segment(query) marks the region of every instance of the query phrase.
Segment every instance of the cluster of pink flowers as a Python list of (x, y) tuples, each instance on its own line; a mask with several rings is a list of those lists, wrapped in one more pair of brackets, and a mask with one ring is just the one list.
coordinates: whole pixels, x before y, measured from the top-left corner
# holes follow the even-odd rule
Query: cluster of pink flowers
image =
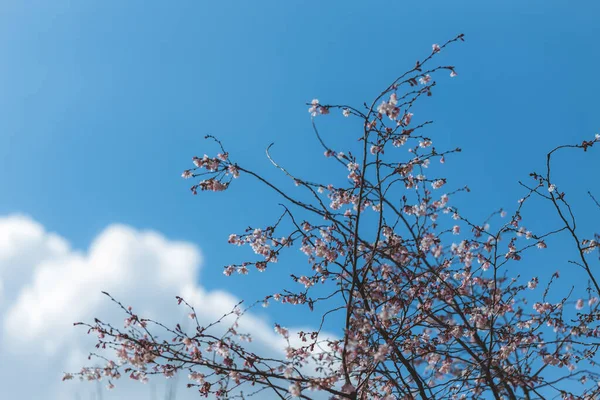
[[(219, 192), (224, 191), (228, 188), (232, 178), (239, 178), (239, 169), (237, 165), (230, 162), (228, 153), (223, 151), (215, 157), (210, 157), (206, 154), (201, 158), (195, 156), (191, 159), (196, 168), (185, 170), (182, 174), (183, 179), (190, 179), (198, 176), (202, 176), (208, 174), (213, 175), (208, 179), (203, 180), (191, 187), (192, 194), (197, 194), (198, 190)], [(224, 179), (229, 176), (229, 180)], [(206, 138), (212, 138), (210, 135)]]
[(318, 99), (314, 99), (311, 101), (311, 105), (309, 109), (309, 113), (314, 117), (318, 115), (322, 115), (329, 114), (329, 108), (321, 105), (320, 104)]
[(395, 92), (390, 95), (389, 101), (382, 101), (377, 110), (379, 114), (385, 115), (389, 117), (389, 119), (393, 120), (397, 120), (397, 119), (400, 114), (400, 108), (396, 106), (398, 102), (396, 93)]

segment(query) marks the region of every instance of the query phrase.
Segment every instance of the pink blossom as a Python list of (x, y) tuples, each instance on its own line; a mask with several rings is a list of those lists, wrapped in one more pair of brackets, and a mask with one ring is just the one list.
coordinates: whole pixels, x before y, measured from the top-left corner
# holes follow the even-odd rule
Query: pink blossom
[(227, 276), (231, 276), (234, 271), (235, 271), (235, 267), (231, 265), (224, 268), (223, 274)]
[(373, 145), (370, 149), (370, 153), (374, 155), (384, 151), (382, 149), (380, 146)]
[(238, 178), (239, 176), (239, 171), (237, 166), (233, 165), (229, 165), (228, 167), (228, 171), (234, 178)]
[(538, 278), (533, 278), (532, 280), (528, 282), (528, 288), (532, 290), (536, 288), (538, 284), (539, 281)]
[(277, 324), (275, 324), (275, 329), (274, 327), (275, 332), (279, 334), (285, 338), (289, 338), (289, 331), (285, 328), (284, 328)]
[(310, 112), (313, 117), (318, 115), (319, 101), (318, 99), (313, 99), (311, 102), (311, 106), (308, 111)]
[(443, 186), (446, 182), (445, 179), (440, 179), (431, 183), (431, 184), (434, 189), (438, 189)]
[(392, 120), (396, 120), (399, 115), (400, 109), (396, 106), (397, 102), (397, 97), (395, 93), (392, 93), (389, 100), (387, 101), (384, 100), (378, 107), (377, 110), (379, 114), (388, 116), (388, 118)]
[(292, 397), (299, 397), (301, 394), (301, 387), (298, 383), (294, 383), (290, 385), (288, 389), (289, 392)]
[(329, 114), (329, 108), (324, 106), (320, 105), (318, 99), (313, 99), (311, 102), (311, 106), (308, 110), (312, 117), (315, 117), (320, 114), (325, 115), (325, 114)]

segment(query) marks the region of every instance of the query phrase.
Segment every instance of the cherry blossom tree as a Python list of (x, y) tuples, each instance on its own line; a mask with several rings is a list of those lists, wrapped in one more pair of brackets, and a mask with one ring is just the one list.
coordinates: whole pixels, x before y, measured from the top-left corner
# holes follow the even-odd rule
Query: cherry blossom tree
[[(250, 308), (241, 303), (220, 319), (206, 325), (188, 300), (178, 297), (179, 306), (187, 308), (194, 327), (188, 330), (142, 317), (107, 294), (126, 315), (124, 328), (97, 319), (92, 323), (77, 323), (98, 337), (98, 352), (91, 354), (107, 362), (103, 368), (84, 368), (78, 373), (65, 373), (65, 379), (106, 380), (111, 388), (122, 375), (144, 382), (152, 375), (188, 374), (189, 387), (205, 397), (224, 399), (271, 395), (277, 398), (390, 399), (460, 399), (464, 398), (525, 399), (543, 398), (592, 399), (600, 397), (600, 370), (597, 366), (600, 341), (600, 292), (597, 253), (600, 236), (580, 231), (569, 197), (553, 177), (553, 158), (559, 151), (586, 157), (600, 140), (600, 134), (580, 143), (557, 147), (548, 153), (544, 168), (521, 182), (523, 193), (514, 210), (496, 210), (484, 221), (473, 222), (452, 200), (468, 187), (452, 188), (442, 174), (447, 161), (460, 154), (460, 148), (438, 149), (425, 132), (431, 122), (412, 115), (413, 106), (436, 88), (435, 76), (457, 76), (454, 66), (434, 65), (437, 55), (465, 37), (460, 35), (442, 45), (433, 44), (430, 54), (392, 82), (370, 102), (360, 106), (324, 104), (315, 99), (308, 105), (316, 137), (339, 179), (321, 183), (296, 176), (266, 152), (271, 164), (296, 185), (282, 186), (235, 161), (218, 139), (208, 135), (218, 150), (217, 156), (193, 157), (193, 168), (183, 172), (183, 177), (194, 181), (191, 192), (226, 192), (237, 179), (253, 179), (264, 190), (274, 191), (281, 199), (282, 215), (270, 224), (253, 227), (228, 237), (230, 245), (251, 247), (255, 260), (224, 266), (224, 274), (269, 273), (269, 268), (288, 253), (300, 250), (306, 257), (309, 267), (290, 277), (298, 290), (284, 290), (270, 294), (257, 303), (281, 302), (292, 307), (307, 307), (315, 318), (314, 331), (293, 333), (277, 323), (273, 328), (288, 344), (281, 355), (261, 354), (251, 349), (252, 332), (241, 331), (240, 322)], [(571, 266), (584, 271), (590, 283), (583, 287), (562, 286), (559, 272), (541, 279), (513, 266), (529, 254), (546, 249), (552, 236), (561, 236), (561, 251), (574, 253)], [(348, 148), (331, 148), (317, 129), (315, 120), (335, 118), (354, 118), (361, 133), (348, 142)], [(526, 206), (546, 202), (554, 211), (547, 216), (553, 228), (546, 232), (529, 231), (523, 217)], [(337, 337), (324, 335), (323, 326), (338, 322)]]

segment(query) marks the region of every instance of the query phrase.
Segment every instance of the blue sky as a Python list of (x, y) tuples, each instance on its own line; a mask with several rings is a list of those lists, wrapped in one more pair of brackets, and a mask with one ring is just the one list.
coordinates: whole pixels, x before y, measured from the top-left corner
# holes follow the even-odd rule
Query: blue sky
[[(76, 249), (85, 249), (108, 224), (117, 223), (157, 231), (169, 238), (195, 243), (203, 252), (202, 284), (209, 289), (223, 289), (250, 299), (266, 294), (261, 276), (224, 278), (221, 267), (237, 257), (226, 243), (227, 235), (251, 225), (264, 224), (275, 215), (275, 196), (258, 197), (253, 182), (240, 180), (229, 193), (192, 196), (179, 174), (191, 165), (191, 157), (217, 150), (202, 139), (207, 133), (220, 137), (235, 160), (279, 179), (262, 154), (269, 143), (276, 142), (274, 154), (294, 171), (317, 175), (320, 167), (306, 161), (322, 154), (313, 136), (305, 103), (316, 97), (325, 103), (361, 104), (429, 52), (432, 46), (464, 32), (467, 40), (442, 54), (442, 62), (457, 66), (458, 78), (442, 79), (432, 98), (426, 100), (418, 111), (436, 122), (429, 132), (439, 146), (463, 147), (463, 153), (448, 162), (450, 183), (468, 184), (473, 191), (463, 205), (477, 217), (501, 207), (513, 207), (522, 193), (515, 182), (536, 168), (541, 171), (545, 153), (555, 145), (589, 139), (600, 130), (597, 69), (600, 59), (599, 2), (533, 1), (441, 1), (419, 2), (383, 1), (242, 1), (220, 2), (75, 1), (1, 2), (0, 12), (0, 215), (23, 213), (69, 240)], [(598, 179), (599, 159), (597, 152), (566, 166), (559, 178), (600, 194)], [(354, 134), (354, 126), (337, 117), (319, 121), (324, 135)], [(285, 266), (271, 282), (278, 282), (292, 266)], [(582, 195), (575, 199), (587, 208), (589, 200)], [(544, 218), (533, 210), (533, 221)]]
[[(243, 204), (231, 196), (188, 196), (188, 183), (177, 178), (192, 156), (205, 153), (204, 134), (218, 134), (238, 160), (249, 161), (258, 168), (268, 168), (262, 150), (274, 140), (279, 151), (295, 163), (316, 149), (304, 103), (317, 96), (321, 101), (360, 104), (429, 50), (431, 45), (463, 32), (468, 40), (444, 54), (444, 61), (457, 66), (458, 79), (445, 80), (426, 107), (427, 118), (436, 120), (434, 138), (466, 150), (453, 167), (475, 189), (494, 194), (490, 209), (514, 201), (515, 180), (531, 169), (551, 145), (587, 138), (598, 130), (597, 110), (600, 85), (593, 67), (600, 59), (597, 41), (600, 32), (594, 19), (600, 9), (596, 1), (581, 2), (577, 8), (561, 1), (432, 2), (428, 5), (382, 2), (179, 2), (177, 7), (156, 2), (42, 2), (33, 3), (5, 2), (0, 17), (0, 88), (0, 184), (4, 189), (0, 202), (0, 213), (22, 212), (31, 215), (49, 229), (67, 236), (76, 247), (85, 247), (98, 232), (113, 221), (158, 230), (167, 236), (199, 243), (210, 263), (222, 264), (223, 237), (233, 229), (264, 220), (262, 207), (246, 213)], [(220, 280), (220, 266), (213, 277)]]

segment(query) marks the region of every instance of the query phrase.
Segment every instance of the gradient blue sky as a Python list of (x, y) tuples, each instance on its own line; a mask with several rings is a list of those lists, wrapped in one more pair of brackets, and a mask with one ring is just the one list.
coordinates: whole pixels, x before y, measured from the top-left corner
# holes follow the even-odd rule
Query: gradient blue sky
[[(545, 153), (555, 145), (589, 139), (600, 130), (598, 66), (600, 62), (599, 2), (595, 1), (451, 1), (408, 2), (398, 1), (181, 1), (173, 2), (123, 1), (58, 1), (1, 2), (0, 12), (0, 214), (26, 213), (84, 250), (103, 228), (114, 222), (162, 232), (166, 237), (194, 242), (204, 251), (203, 285), (210, 289), (224, 287), (241, 297), (256, 298), (268, 293), (257, 274), (226, 279), (221, 268), (230, 261), (226, 235), (250, 225), (263, 224), (274, 215), (274, 197), (258, 198), (251, 182), (240, 180), (228, 194), (190, 195), (190, 182), (180, 179), (181, 170), (191, 167), (191, 157), (217, 150), (202, 139), (205, 134), (219, 135), (235, 160), (275, 176), (264, 156), (264, 148), (275, 140), (275, 154), (296, 172), (320, 173), (305, 160), (322, 154), (314, 139), (305, 103), (316, 97), (327, 103), (361, 104), (429, 51), (432, 43), (440, 43), (462, 32), (468, 40), (442, 54), (443, 62), (457, 66), (458, 78), (440, 80), (440, 86), (420, 110), (437, 124), (429, 132), (439, 147), (461, 146), (464, 153), (448, 162), (452, 184), (470, 184), (472, 201), (464, 203), (476, 217), (500, 207), (513, 207), (521, 194), (516, 182), (535, 168), (541, 169)], [(600, 194), (598, 151), (567, 167), (559, 177)], [(325, 136), (357, 128), (338, 118), (320, 122)], [(589, 200), (582, 195), (576, 199), (586, 205)]]

